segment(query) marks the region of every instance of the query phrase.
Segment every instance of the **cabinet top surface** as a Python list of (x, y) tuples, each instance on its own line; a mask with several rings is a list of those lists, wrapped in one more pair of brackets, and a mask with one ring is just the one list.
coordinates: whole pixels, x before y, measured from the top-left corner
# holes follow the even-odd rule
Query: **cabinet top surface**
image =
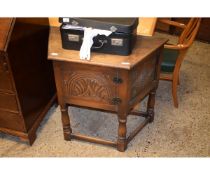
[(61, 38), (60, 31), (58, 27), (52, 27), (50, 33), (48, 51), (48, 59), (52, 60), (63, 61), (78, 63), (84, 64), (88, 64), (102, 66), (112, 67), (117, 68), (130, 69), (141, 61), (153, 52), (158, 49), (168, 41), (167, 39), (163, 38), (146, 37), (140, 36), (137, 37), (137, 41), (134, 49), (133, 50), (131, 55), (127, 56), (114, 55), (108, 54), (91, 52), (91, 60), (80, 60), (79, 55), (79, 51), (73, 50), (67, 50), (62, 48)]

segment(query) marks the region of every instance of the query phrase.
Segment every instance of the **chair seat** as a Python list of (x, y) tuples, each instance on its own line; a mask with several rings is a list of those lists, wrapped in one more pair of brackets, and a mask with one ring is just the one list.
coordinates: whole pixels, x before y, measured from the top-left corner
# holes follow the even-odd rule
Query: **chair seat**
[(164, 48), (163, 53), (163, 60), (161, 66), (161, 72), (171, 72), (169, 73), (173, 72), (176, 62), (176, 60), (179, 54), (179, 51), (177, 50), (172, 49), (168, 49)]

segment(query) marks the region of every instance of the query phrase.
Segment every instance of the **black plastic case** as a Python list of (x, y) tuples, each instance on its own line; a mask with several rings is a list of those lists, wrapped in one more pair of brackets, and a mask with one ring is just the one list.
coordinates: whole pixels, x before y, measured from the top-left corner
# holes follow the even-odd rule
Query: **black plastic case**
[(69, 24), (74, 26), (87, 27), (91, 27), (96, 29), (109, 30), (113, 32), (112, 34), (107, 37), (104, 35), (97, 35), (97, 36), (93, 38), (94, 43), (91, 49), (91, 51), (113, 54), (122, 55), (128, 55), (131, 53), (136, 41), (136, 34), (138, 22), (138, 18), (59, 18), (59, 22), (63, 24), (61, 26), (60, 28), (62, 40), (62, 48), (67, 49), (80, 50), (81, 45), (83, 41), (84, 31), (80, 29), (66, 29), (65, 26)]

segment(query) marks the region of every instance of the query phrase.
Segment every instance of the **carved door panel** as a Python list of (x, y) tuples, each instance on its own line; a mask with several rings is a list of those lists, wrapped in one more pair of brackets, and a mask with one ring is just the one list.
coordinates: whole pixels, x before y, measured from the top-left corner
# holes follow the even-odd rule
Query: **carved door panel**
[(63, 93), (65, 97), (66, 100), (73, 104), (91, 107), (96, 107), (96, 106), (103, 109), (110, 109), (110, 108), (114, 109), (113, 98), (117, 96), (118, 96), (118, 86), (113, 80), (116, 76), (116, 70), (111, 68), (107, 68), (99, 66), (95, 66), (91, 65), (91, 66), (79, 64), (72, 64), (66, 63), (66, 64), (62, 66), (62, 75), (63, 79), (62, 81)]

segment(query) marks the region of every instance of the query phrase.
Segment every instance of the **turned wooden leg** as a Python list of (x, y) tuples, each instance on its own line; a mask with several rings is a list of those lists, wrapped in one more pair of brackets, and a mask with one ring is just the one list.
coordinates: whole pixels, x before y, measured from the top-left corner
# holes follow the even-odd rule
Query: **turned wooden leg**
[(68, 109), (67, 105), (65, 105), (61, 107), (62, 123), (63, 127), (64, 139), (67, 140), (71, 140), (71, 135), (72, 131), (70, 123), (70, 119), (68, 113)]
[(150, 118), (149, 121), (150, 123), (153, 122), (154, 118), (154, 112), (155, 98), (156, 90), (153, 90), (153, 91), (149, 93), (149, 97), (148, 101), (147, 108), (148, 117)]
[(117, 147), (118, 151), (124, 152), (126, 150), (127, 146), (126, 133), (127, 129), (126, 126), (127, 118), (127, 114), (118, 114), (118, 119), (119, 125), (118, 130), (118, 134)]
[(178, 102), (177, 95), (177, 91), (178, 77), (177, 77), (173, 79), (172, 86), (172, 93), (174, 105), (177, 109), (178, 107)]

